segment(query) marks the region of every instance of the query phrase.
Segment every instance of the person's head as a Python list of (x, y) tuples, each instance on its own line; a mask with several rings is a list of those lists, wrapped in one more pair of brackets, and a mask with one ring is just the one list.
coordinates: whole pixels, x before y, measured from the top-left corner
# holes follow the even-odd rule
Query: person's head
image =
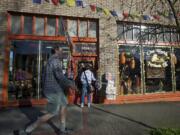
[(57, 55), (61, 57), (62, 55), (62, 48), (61, 48), (57, 45), (55, 46), (54, 46), (52, 50), (52, 54), (53, 54)]

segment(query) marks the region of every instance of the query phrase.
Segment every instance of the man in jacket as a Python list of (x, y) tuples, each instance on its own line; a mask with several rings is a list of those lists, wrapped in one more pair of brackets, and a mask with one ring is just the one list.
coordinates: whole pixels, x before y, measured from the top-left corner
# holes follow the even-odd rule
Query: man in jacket
[(70, 89), (76, 90), (76, 87), (73, 82), (67, 79), (64, 75), (62, 71), (62, 49), (57, 46), (56, 45), (53, 49), (53, 53), (54, 53), (48, 60), (45, 70), (43, 81), (43, 91), (44, 95), (47, 99), (47, 102), (48, 100), (46, 111), (47, 109), (47, 113), (40, 117), (33, 123), (26, 128), (25, 131), (26, 133), (30, 133), (36, 128), (43, 123), (46, 122), (54, 116), (59, 113), (60, 117), (60, 132), (63, 133), (68, 133), (68, 131), (66, 129), (66, 109), (67, 101), (65, 93), (68, 93), (66, 92), (69, 88)]

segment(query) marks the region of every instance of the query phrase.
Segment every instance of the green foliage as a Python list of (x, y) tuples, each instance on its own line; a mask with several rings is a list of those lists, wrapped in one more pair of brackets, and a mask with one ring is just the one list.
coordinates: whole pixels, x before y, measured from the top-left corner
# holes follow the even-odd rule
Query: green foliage
[(150, 131), (150, 135), (180, 135), (180, 128), (176, 129), (172, 128), (158, 128)]

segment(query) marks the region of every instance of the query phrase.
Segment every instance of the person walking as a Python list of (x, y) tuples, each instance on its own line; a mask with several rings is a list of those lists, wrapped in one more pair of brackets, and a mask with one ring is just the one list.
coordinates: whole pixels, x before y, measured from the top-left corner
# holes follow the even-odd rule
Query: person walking
[(60, 117), (60, 133), (67, 134), (65, 133), (69, 133), (69, 130), (66, 129), (66, 107), (67, 103), (66, 94), (69, 89), (77, 90), (75, 89), (77, 89), (74, 83), (71, 81), (65, 76), (64, 75), (62, 71), (62, 49), (58, 47), (60, 46), (55, 46), (53, 49), (53, 54), (48, 60), (45, 68), (43, 82), (43, 93), (48, 102), (47, 105), (46, 109), (47, 113), (40, 117), (34, 122), (28, 126), (26, 127), (25, 131), (28, 135), (29, 134), (35, 129), (43, 123), (45, 123), (46, 122), (59, 113)]
[(88, 106), (90, 109), (91, 101), (91, 94), (88, 90), (87, 88), (89, 84), (90, 86), (92, 82), (92, 81), (96, 81), (96, 80), (92, 71), (90, 70), (91, 66), (88, 64), (88, 66), (87, 64), (85, 68), (84, 68), (82, 73), (81, 74), (81, 79), (80, 77), (82, 85), (81, 100), (81, 108), (82, 108), (84, 107), (85, 97), (87, 94), (88, 102)]

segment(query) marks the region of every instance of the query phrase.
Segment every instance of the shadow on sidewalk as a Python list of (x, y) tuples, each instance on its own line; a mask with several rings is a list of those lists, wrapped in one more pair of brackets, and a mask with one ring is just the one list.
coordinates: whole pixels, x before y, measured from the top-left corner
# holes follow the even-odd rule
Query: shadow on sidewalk
[(120, 115), (107, 110), (105, 110), (101, 108), (94, 106), (93, 107), (93, 108), (98, 110), (109, 114), (120, 118), (123, 119), (127, 120), (131, 122), (133, 122), (140, 125), (150, 129), (156, 129), (156, 128), (151, 126), (139, 121), (129, 118), (125, 116)]
[[(14, 132), (13, 130), (14, 135), (26, 135), (26, 133), (24, 131), (25, 128), (29, 125), (37, 120), (38, 118), (39, 117), (45, 114), (46, 113), (42, 112), (44, 109), (41, 110), (40, 108), (32, 107), (33, 106), (30, 106), (26, 107), (21, 107), (19, 108), (22, 113), (31, 121), (25, 125), (26, 126), (22, 127), (23, 129), (14, 130)], [(59, 135), (59, 129), (51, 120), (51, 119), (47, 122), (42, 124), (46, 124), (46, 123), (52, 128), (55, 133), (55, 134)]]

